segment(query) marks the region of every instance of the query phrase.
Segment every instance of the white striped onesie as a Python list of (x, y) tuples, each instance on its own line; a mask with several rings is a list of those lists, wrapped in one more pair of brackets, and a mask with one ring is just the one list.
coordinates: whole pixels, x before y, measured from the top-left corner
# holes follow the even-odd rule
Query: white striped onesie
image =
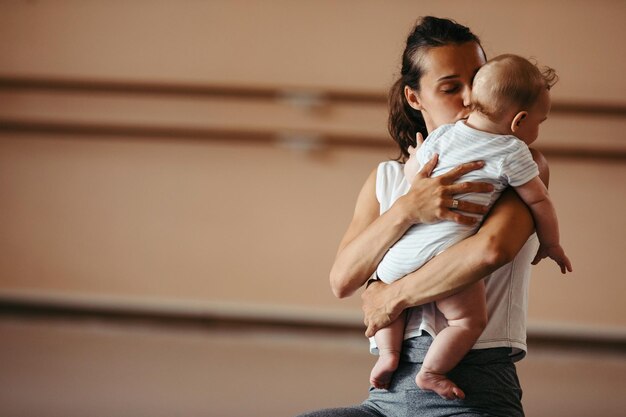
[[(455, 199), (471, 201), (483, 205), (492, 205), (508, 185), (515, 187), (523, 185), (538, 175), (538, 169), (526, 144), (514, 136), (493, 134), (470, 128), (462, 120), (454, 124), (444, 125), (433, 131), (426, 139), (416, 154), (421, 167), (436, 154), (440, 156), (432, 176), (437, 176), (445, 173), (463, 163), (480, 160), (485, 161), (485, 166), (479, 170), (473, 171), (459, 178), (456, 182), (476, 181), (494, 184), (494, 191), (490, 193), (472, 193), (456, 195)], [(416, 270), (437, 254), (456, 243), (475, 233), (480, 224), (472, 226), (463, 225), (450, 221), (442, 221), (434, 224), (418, 224), (411, 227), (389, 250), (378, 265), (377, 277), (388, 284)], [(404, 177), (402, 169), (398, 172), (397, 168), (402, 166), (391, 161), (379, 164), (377, 184), (386, 184), (398, 188), (395, 199), (408, 192), (410, 185)], [(381, 195), (377, 193), (381, 206), (391, 207), (393, 201), (381, 201)], [(393, 171), (402, 176), (395, 181), (388, 177)], [(482, 216), (474, 215), (482, 220)]]

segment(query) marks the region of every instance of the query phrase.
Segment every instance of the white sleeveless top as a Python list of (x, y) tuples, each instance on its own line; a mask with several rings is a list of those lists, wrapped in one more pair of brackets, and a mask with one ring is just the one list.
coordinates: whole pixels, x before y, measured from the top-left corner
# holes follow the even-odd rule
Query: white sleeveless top
[[(488, 324), (472, 349), (480, 349), (500, 347), (511, 347), (514, 361), (522, 359), (527, 352), (526, 335), (526, 323), (531, 262), (538, 247), (538, 239), (534, 233), (526, 243), (512, 262), (503, 266), (485, 279), (487, 299)], [(410, 185), (404, 180), (403, 165), (395, 161), (382, 162), (378, 167), (376, 183), (376, 192), (381, 214), (387, 211), (397, 199), (408, 192)], [(433, 337), (447, 325), (446, 318), (436, 309), (435, 302), (409, 309), (404, 339), (420, 336), (424, 330)], [(373, 354), (377, 351), (372, 337), (370, 347)]]

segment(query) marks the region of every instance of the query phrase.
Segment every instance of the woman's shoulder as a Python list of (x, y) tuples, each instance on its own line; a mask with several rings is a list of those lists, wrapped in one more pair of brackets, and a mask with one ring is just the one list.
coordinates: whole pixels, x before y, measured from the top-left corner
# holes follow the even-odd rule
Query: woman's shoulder
[(378, 184), (383, 184), (390, 183), (394, 184), (398, 182), (404, 177), (403, 164), (395, 160), (390, 160), (379, 163), (377, 168), (376, 181), (378, 189)]
[(395, 160), (388, 160), (379, 163), (377, 168), (377, 172), (390, 173), (395, 173), (402, 172), (404, 164), (399, 162)]
[(381, 205), (382, 212), (384, 212), (390, 205), (393, 201), (406, 192), (405, 188), (406, 182), (404, 179), (404, 172), (403, 170), (404, 164), (394, 160), (381, 162), (378, 166), (376, 176), (376, 181), (375, 186), (377, 199)]

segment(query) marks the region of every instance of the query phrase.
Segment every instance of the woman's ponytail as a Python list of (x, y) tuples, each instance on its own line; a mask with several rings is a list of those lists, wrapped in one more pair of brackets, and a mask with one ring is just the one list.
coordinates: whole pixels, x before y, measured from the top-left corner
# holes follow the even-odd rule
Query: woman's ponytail
[(407, 102), (404, 92), (405, 82), (401, 76), (392, 86), (389, 92), (388, 103), (389, 107), (388, 130), (393, 139), (398, 143), (400, 150), (400, 154), (396, 160), (403, 162), (409, 155), (407, 150), (409, 146), (416, 146), (416, 133), (421, 132), (424, 138), (428, 135), (424, 119), (420, 111), (413, 109)]

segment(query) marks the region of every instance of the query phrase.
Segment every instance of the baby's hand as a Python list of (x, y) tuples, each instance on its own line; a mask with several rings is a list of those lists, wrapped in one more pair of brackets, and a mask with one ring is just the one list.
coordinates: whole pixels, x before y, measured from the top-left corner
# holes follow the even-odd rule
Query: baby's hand
[(422, 133), (418, 132), (416, 134), (416, 144), (415, 149), (418, 150), (423, 145), (424, 141), (424, 139)]
[(544, 257), (549, 257), (555, 261), (560, 267), (562, 273), (565, 275), (566, 271), (572, 272), (572, 268), (571, 263), (569, 259), (565, 254), (563, 248), (559, 245), (547, 247), (540, 245), (537, 253), (532, 263), (534, 265), (538, 264)]

